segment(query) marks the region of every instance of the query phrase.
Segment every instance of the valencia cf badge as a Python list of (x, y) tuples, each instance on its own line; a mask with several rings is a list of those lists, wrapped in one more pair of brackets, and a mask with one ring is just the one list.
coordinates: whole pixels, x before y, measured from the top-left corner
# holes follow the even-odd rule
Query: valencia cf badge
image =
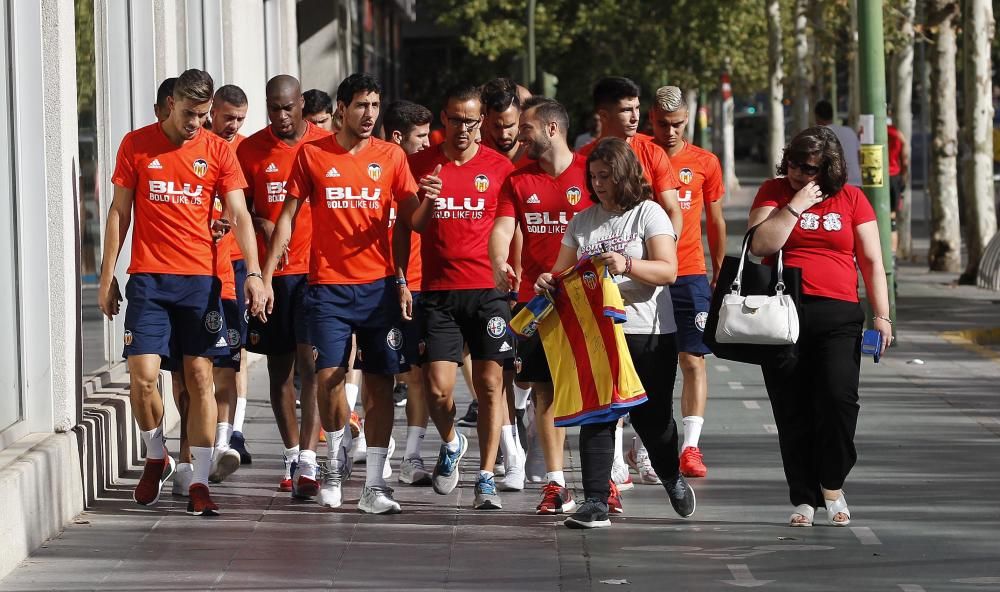
[(474, 178), (475, 186), (476, 190), (481, 193), (485, 193), (488, 189), (490, 184), (489, 178), (483, 174), (479, 174)]
[(199, 158), (193, 162), (193, 170), (195, 174), (199, 177), (203, 177), (208, 171), (208, 164), (206, 160)]
[(133, 340), (133, 335), (131, 331), (127, 329), (124, 333), (123, 339), (124, 343), (125, 346), (129, 346), (132, 344)]
[(249, 334), (249, 341), (252, 346), (257, 346), (260, 342), (261, 338), (260, 334), (256, 331), (251, 331)]
[(380, 179), (382, 172), (380, 165), (376, 163), (370, 163), (367, 168), (367, 172), (369, 176), (373, 181), (377, 181)]
[(690, 168), (684, 168), (679, 171), (678, 175), (679, 179), (682, 183), (686, 185), (690, 184), (693, 180), (694, 175)]
[(597, 277), (594, 273), (590, 271), (586, 271), (582, 276), (582, 280), (586, 288), (592, 290), (596, 289), (598, 284)]
[(581, 201), (582, 193), (579, 187), (574, 186), (566, 190), (566, 198), (568, 202), (572, 205), (576, 205)]

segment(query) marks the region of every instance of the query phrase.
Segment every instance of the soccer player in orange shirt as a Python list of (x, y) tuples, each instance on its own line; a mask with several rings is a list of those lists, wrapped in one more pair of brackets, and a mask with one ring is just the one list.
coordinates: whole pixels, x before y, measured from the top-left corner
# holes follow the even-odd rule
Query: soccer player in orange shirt
[(332, 99), (329, 94), (324, 91), (317, 89), (311, 89), (303, 93), (304, 105), (302, 110), (303, 116), (306, 120), (327, 131), (334, 132), (334, 116)]
[(147, 451), (144, 469), (133, 496), (138, 503), (149, 506), (158, 500), (164, 481), (172, 474), (173, 462), (165, 449), (162, 431), (163, 404), (157, 385), (162, 356), (169, 356), (171, 337), (178, 338), (191, 403), (186, 427), (194, 461), (194, 476), (189, 491), (188, 512), (195, 515), (217, 515), (218, 507), (211, 499), (207, 484), (214, 439), (217, 410), (213, 395), (212, 357), (229, 353), (226, 328), (221, 309), (220, 286), (213, 264), (213, 238), (210, 229), (214, 195), (220, 195), (233, 215), (237, 241), (246, 255), (249, 272), (244, 294), (251, 314), (261, 314), (265, 296), (255, 253), (250, 252), (254, 239), (242, 189), (247, 185), (232, 152), (224, 141), (202, 127), (212, 105), (213, 83), (210, 76), (201, 70), (187, 70), (178, 79), (168, 103), (171, 115), (164, 121), (128, 133), (121, 143), (112, 180), (115, 186), (107, 223), (98, 299), (101, 310), (110, 319), (120, 312), (121, 295), (114, 273), (118, 256), (133, 217), (135, 221), (124, 338), (129, 373), (132, 409)]
[(368, 74), (352, 74), (341, 83), (337, 92), (337, 110), (344, 124), (336, 134), (302, 146), (286, 187), (287, 195), (270, 241), (264, 272), (270, 308), (272, 301), (272, 277), (289, 243), (294, 219), (309, 199), (313, 231), (310, 258), (309, 284), (305, 300), (308, 313), (308, 338), (313, 348), (317, 372), (320, 416), (331, 455), (317, 501), (323, 506), (338, 507), (342, 504), (342, 482), (351, 467), (342, 446), (349, 413), (344, 387), (353, 334), (360, 349), (357, 364), (364, 373), (367, 452), (366, 482), (357, 507), (363, 512), (377, 514), (398, 514), (401, 510), (383, 476), (392, 428), (394, 408), (392, 394), (394, 375), (406, 370), (401, 329), (401, 294), (394, 270), (402, 259), (404, 270), (410, 253), (390, 252), (389, 211), (394, 206), (399, 214), (398, 221), (420, 232), (431, 214), (432, 199), (420, 205), (416, 197), (419, 187), (407, 167), (405, 154), (397, 145), (371, 137), (380, 111), (381, 85)]
[[(640, 116), (639, 86), (629, 79), (615, 76), (600, 79), (595, 85), (593, 92), (594, 109), (600, 121), (600, 136), (577, 151), (587, 157), (603, 138), (616, 137), (626, 141), (638, 158), (645, 178), (652, 188), (654, 196), (666, 212), (677, 234), (680, 235), (683, 229), (683, 216), (678, 201), (678, 190), (680, 183), (666, 153), (647, 136), (637, 133)], [(620, 421), (615, 433), (615, 459), (612, 472), (613, 479), (622, 492), (634, 488), (624, 456), (622, 443), (623, 431)], [(654, 483), (658, 482), (653, 476), (650, 480)]]
[[(684, 132), (689, 119), (688, 109), (681, 90), (676, 85), (658, 88), (649, 116), (653, 126), (655, 142), (666, 150), (682, 184), (679, 202), (685, 220), (678, 244), (678, 278), (670, 288), (678, 330), (679, 362), (683, 378), (681, 407), (684, 436), (680, 457), (680, 470), (685, 477), (704, 477), (707, 473), (699, 446), (707, 398), (707, 376), (704, 355), (711, 352), (703, 343), (703, 334), (711, 299), (711, 291), (717, 280), (726, 248), (726, 225), (722, 209), (724, 190), (720, 162), (714, 154), (686, 142)], [(701, 221), (703, 209), (706, 215), (709, 250), (712, 258), (712, 281), (708, 281), (702, 242)], [(634, 445), (629, 459), (637, 465), (645, 465), (645, 449)]]
[[(406, 399), (407, 439), (398, 479), (402, 483), (418, 486), (431, 485), (431, 473), (426, 470), (420, 448), (425, 437), (429, 416), (424, 391), (424, 375), (422, 371), (419, 348), (422, 317), (420, 298), (422, 287), (422, 263), (420, 255), (420, 237), (404, 226), (395, 227), (395, 210), (392, 214), (392, 242), (394, 251), (409, 252), (410, 256), (405, 275), (401, 269), (396, 272), (397, 282), (401, 284), (400, 292), (409, 292), (411, 301), (411, 313), (405, 316), (402, 327), (406, 360), (410, 365), (410, 371), (397, 377), (400, 383), (395, 387), (406, 386)], [(398, 101), (389, 105), (385, 112), (383, 123), (386, 139), (399, 145), (409, 156), (430, 147), (429, 134), (433, 115), (425, 106), (408, 101)]]

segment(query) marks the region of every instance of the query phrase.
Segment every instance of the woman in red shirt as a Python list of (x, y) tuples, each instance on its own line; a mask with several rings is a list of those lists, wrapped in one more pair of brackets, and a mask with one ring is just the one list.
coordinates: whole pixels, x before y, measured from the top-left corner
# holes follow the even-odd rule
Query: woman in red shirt
[(857, 293), (857, 271), (859, 267), (874, 314), (873, 325), (882, 335), (883, 351), (891, 339), (888, 296), (875, 213), (859, 188), (845, 184), (846, 170), (842, 148), (835, 135), (825, 127), (811, 127), (796, 135), (784, 152), (777, 177), (761, 185), (749, 215), (749, 227), (758, 226), (749, 248), (755, 256), (770, 256), (782, 249), (785, 265), (802, 269), (802, 294), (798, 356), (791, 363), (763, 365), (762, 370), (775, 418), (784, 468), (794, 510), (789, 521), (789, 526), (811, 526), (816, 506), (826, 508), (831, 525), (847, 526), (851, 516), (841, 487), (858, 457), (853, 443), (859, 408), (860, 343), (865, 318)]

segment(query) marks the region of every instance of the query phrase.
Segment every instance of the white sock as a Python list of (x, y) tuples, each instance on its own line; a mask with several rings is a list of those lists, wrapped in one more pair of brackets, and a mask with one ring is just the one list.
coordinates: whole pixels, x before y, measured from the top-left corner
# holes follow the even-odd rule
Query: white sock
[(298, 445), (291, 448), (285, 448), (283, 452), (285, 471), (285, 478), (291, 478), (290, 469), (291, 463), (297, 461), (300, 453), (300, 449)]
[(233, 432), (233, 426), (227, 422), (219, 422), (216, 429), (215, 448), (221, 451), (224, 451), (230, 448), (230, 439)]
[(381, 487), (386, 487), (386, 483), (382, 475), (388, 455), (388, 447), (377, 447), (369, 446), (367, 450), (366, 478), (365, 485), (368, 487), (376, 486)]
[(302, 450), (299, 454), (298, 462), (296, 471), (302, 476), (312, 479), (316, 479), (317, 459), (316, 452), (312, 450)]
[(516, 384), (513, 385), (514, 397), (514, 403), (515, 409), (525, 409), (527, 404), (528, 398), (530, 397), (531, 389), (530, 387), (526, 389), (520, 387)]
[(348, 404), (349, 410), (353, 411), (358, 399), (359, 393), (359, 389), (357, 385), (348, 382), (345, 386), (346, 396)]
[(519, 453), (517, 445), (517, 438), (515, 434), (513, 425), (503, 425), (501, 431), (500, 445), (504, 458), (505, 468), (515, 465), (514, 461), (518, 459)]
[(233, 424), (233, 431), (242, 433), (245, 416), (246, 404), (247, 401), (245, 397), (237, 397), (236, 407)]
[(407, 439), (406, 448), (403, 457), (404, 459), (421, 458), (421, 445), (425, 437), (426, 432), (426, 428), (417, 426), (407, 426)]
[(328, 452), (328, 467), (332, 470), (341, 470), (344, 468), (340, 464), (339, 452), (344, 438), (345, 428), (339, 430), (326, 432)]
[(455, 437), (453, 441), (446, 442), (445, 444), (449, 452), (453, 453), (459, 451), (461, 446), (460, 443), (460, 439), (458, 435), (457, 430)]
[(546, 473), (545, 478), (545, 482), (554, 482), (558, 484), (563, 487), (566, 485), (563, 470), (557, 471), (550, 471)]
[(479, 472), (479, 478), (480, 480), (487, 479), (491, 479), (494, 477), (494, 473), (489, 471), (481, 470)]
[(146, 459), (161, 459), (165, 458), (166, 454), (161, 426), (157, 426), (155, 429), (147, 431), (141, 431), (141, 437), (146, 449)]
[(685, 416), (682, 420), (684, 431), (684, 439), (682, 449), (689, 447), (698, 447), (700, 436), (704, 422), (704, 418), (699, 416)]
[(208, 478), (211, 470), (213, 447), (207, 447), (191, 446), (190, 448), (194, 469), (192, 484), (197, 483), (208, 485)]
[(623, 427), (619, 424), (615, 429), (615, 433), (614, 437), (615, 443), (614, 460), (614, 464), (624, 464), (623, 447)]

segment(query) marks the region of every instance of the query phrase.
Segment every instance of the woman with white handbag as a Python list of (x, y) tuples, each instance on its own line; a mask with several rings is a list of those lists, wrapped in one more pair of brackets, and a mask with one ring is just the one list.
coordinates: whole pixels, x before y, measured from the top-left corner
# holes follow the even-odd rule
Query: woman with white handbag
[(797, 134), (786, 148), (776, 178), (765, 182), (760, 188), (749, 213), (749, 227), (757, 226), (749, 245), (752, 255), (770, 257), (781, 251), (784, 266), (801, 268), (802, 290), (797, 357), (793, 361), (761, 365), (778, 430), (780, 448), (793, 511), (789, 526), (812, 526), (816, 507), (826, 508), (830, 525), (845, 526), (852, 520), (842, 487), (857, 458), (854, 437), (859, 409), (858, 391), (864, 314), (857, 293), (857, 272), (859, 268), (874, 315), (873, 326), (881, 335), (883, 352), (892, 336), (887, 289), (875, 212), (860, 189), (845, 184), (847, 174), (842, 147), (833, 132), (825, 127), (811, 127)]

